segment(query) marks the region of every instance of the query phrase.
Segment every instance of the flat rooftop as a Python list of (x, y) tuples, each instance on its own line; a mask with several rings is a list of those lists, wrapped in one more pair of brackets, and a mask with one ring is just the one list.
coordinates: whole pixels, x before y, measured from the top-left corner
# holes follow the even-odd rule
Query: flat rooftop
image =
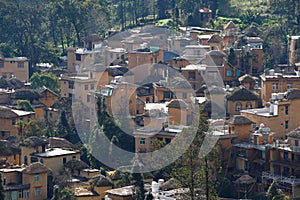
[(239, 111), (242, 113), (246, 113), (255, 115), (267, 117), (272, 117), (277, 116), (279, 115), (274, 115), (270, 114), (270, 108), (260, 108), (256, 109), (251, 109), (243, 110)]

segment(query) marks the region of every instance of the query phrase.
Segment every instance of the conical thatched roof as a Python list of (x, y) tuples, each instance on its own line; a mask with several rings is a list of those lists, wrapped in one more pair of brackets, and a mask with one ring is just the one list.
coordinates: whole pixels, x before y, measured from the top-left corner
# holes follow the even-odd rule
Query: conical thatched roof
[(113, 185), (113, 184), (111, 180), (109, 178), (102, 175), (96, 175), (98, 176), (94, 176), (92, 179), (93, 183), (94, 181), (95, 186), (100, 187), (114, 186)]
[(85, 169), (90, 167), (84, 162), (80, 160), (73, 159), (64, 164), (65, 167), (73, 170), (80, 170)]
[(20, 153), (20, 149), (14, 145), (9, 142), (10, 141), (4, 140), (0, 140), (0, 156), (7, 156), (15, 154)]
[(250, 176), (248, 175), (244, 175), (242, 176), (235, 181), (237, 184), (250, 184), (256, 182), (256, 180)]

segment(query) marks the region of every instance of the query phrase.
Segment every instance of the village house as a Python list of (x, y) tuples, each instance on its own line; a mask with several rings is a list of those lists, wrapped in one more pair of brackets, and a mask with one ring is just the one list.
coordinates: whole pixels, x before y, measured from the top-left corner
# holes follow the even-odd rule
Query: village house
[(19, 148), (13, 144), (6, 140), (0, 140), (0, 163), (5, 166), (6, 164), (11, 165), (20, 165), (20, 154), (21, 152)]
[(252, 121), (256, 123), (257, 127), (261, 122), (272, 129), (275, 133), (274, 138), (280, 139), (281, 137), (282, 139), (286, 138), (286, 134), (293, 130), (299, 126), (299, 121), (300, 117), (298, 112), (292, 112), (298, 109), (300, 101), (300, 89), (291, 89), (285, 93), (274, 93), (269, 104), (268, 104), (263, 108), (243, 110), (240, 111), (241, 115), (245, 116)]
[(227, 100), (227, 114), (228, 112), (231, 116), (235, 115), (239, 115), (241, 110), (256, 108), (259, 108), (260, 106), (260, 101), (259, 97), (255, 92), (242, 87), (240, 87), (230, 93), (226, 98)]
[(300, 72), (292, 70), (294, 71), (291, 73), (277, 73), (272, 69), (260, 76), (261, 80), (261, 96), (263, 104), (264, 105), (271, 100), (272, 93), (283, 93), (287, 91), (292, 88), (300, 88), (300, 78), (299, 73)]
[(31, 136), (33, 137), (26, 138), (23, 143), (20, 144), (22, 158), (21, 159), (21, 163), (26, 165), (38, 162), (45, 164), (49, 169), (51, 169), (54, 174), (59, 174), (64, 168), (64, 164), (73, 159), (80, 159), (80, 152), (71, 150), (67, 150), (60, 148), (54, 148), (46, 149), (47, 141), (41, 138), (35, 136)]
[(0, 169), (0, 173), (2, 174), (2, 182), (4, 187), (5, 193), (5, 199), (3, 200), (20, 199), (41, 200), (46, 199), (51, 197), (48, 196), (50, 188), (48, 188), (48, 174), (51, 170), (41, 163), (34, 163), (28, 166), (21, 166), (23, 167), (15, 166), (8, 168)]
[(8, 80), (9, 79), (14, 77), (18, 79), (23, 82), (28, 82), (29, 80), (29, 63), (27, 58), (25, 57), (24, 57), (4, 58), (2, 54), (0, 54), (0, 76)]
[(0, 129), (1, 133), (0, 137), (1, 139), (5, 139), (9, 137), (10, 136), (20, 136), (23, 134), (22, 129), (22, 128), (18, 126), (18, 124), (23, 122), (26, 123), (33, 119), (35, 119), (35, 114), (34, 112), (30, 112), (19, 110), (12, 109), (8, 107), (4, 106), (0, 106)]

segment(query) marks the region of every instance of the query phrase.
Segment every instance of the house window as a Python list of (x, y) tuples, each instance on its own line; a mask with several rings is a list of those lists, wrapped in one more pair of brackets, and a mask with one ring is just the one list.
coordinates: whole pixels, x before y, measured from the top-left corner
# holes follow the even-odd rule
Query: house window
[(86, 90), (88, 90), (88, 85), (85, 85), (84, 88)]
[(94, 90), (94, 84), (91, 84), (91, 90)]
[(246, 105), (246, 109), (252, 109), (252, 105), (249, 101)]
[(69, 89), (74, 89), (74, 81), (70, 81), (69, 84)]
[(41, 194), (41, 188), (35, 188), (35, 196), (40, 196)]
[(40, 181), (40, 177), (39, 174), (35, 174), (34, 177), (34, 182), (39, 182)]
[(24, 62), (18, 62), (18, 68), (24, 68)]
[(90, 95), (88, 93), (87, 98), (87, 102), (90, 102)]
[(285, 107), (285, 114), (288, 115), (289, 113), (289, 106), (287, 104)]
[(172, 97), (171, 92), (165, 92), (167, 91), (163, 92), (163, 98), (172, 98), (171, 95)]
[(289, 121), (285, 121), (285, 129), (288, 129), (289, 127)]
[(76, 160), (76, 156), (72, 156), (72, 159), (75, 160)]
[(27, 156), (24, 156), (24, 164), (27, 165), (28, 165), (28, 160)]
[(291, 155), (291, 160), (294, 160), (294, 154)]
[(171, 143), (171, 139), (169, 138), (165, 138), (165, 140), (166, 144), (167, 144)]
[(295, 146), (299, 147), (298, 146), (299, 144), (297, 139), (296, 141), (295, 139)]
[(241, 74), (239, 69), (236, 69), (236, 77), (239, 77)]
[(66, 158), (64, 156), (63, 160), (63, 164), (67, 163), (66, 162)]
[(144, 145), (145, 143), (145, 138), (140, 138), (140, 145)]
[(34, 157), (31, 157), (31, 161), (30, 159), (31, 163), (33, 163), (38, 162), (38, 158)]
[(292, 84), (287, 84), (287, 89), (291, 89), (292, 88)]
[(232, 77), (233, 73), (232, 74), (232, 70), (226, 70), (226, 76), (228, 77)]
[(240, 111), (242, 108), (242, 104), (241, 103), (237, 103), (236, 106), (236, 111)]
[(288, 160), (288, 152), (284, 152), (283, 157), (284, 160)]
[(40, 162), (40, 163), (44, 163), (44, 161), (41, 157)]
[(196, 78), (195, 72), (188, 72), (188, 76), (189, 80), (195, 80)]
[(12, 119), (12, 124), (13, 126), (16, 125), (16, 120), (14, 119)]
[(76, 54), (76, 59), (77, 61), (81, 61), (81, 55), (80, 54)]
[(187, 94), (188, 93), (184, 92), (182, 94), (182, 99), (186, 99), (187, 98)]
[(4, 137), (5, 137), (5, 131), (1, 131), (1, 136)]
[(274, 90), (278, 90), (278, 83), (273, 83), (272, 86), (273, 91)]
[(2, 61), (0, 61), (0, 68), (4, 68), (4, 62)]
[(154, 144), (154, 138), (150, 138), (150, 144)]
[(24, 199), (29, 198), (29, 190), (23, 190), (19, 191), (19, 198), (26, 198)]

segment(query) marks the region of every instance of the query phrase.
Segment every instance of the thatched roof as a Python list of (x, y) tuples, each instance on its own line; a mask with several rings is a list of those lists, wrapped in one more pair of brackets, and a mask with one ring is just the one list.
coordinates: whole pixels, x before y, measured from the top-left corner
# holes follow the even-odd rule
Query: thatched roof
[(288, 100), (299, 99), (300, 97), (300, 89), (293, 88), (295, 89), (291, 89), (287, 92), (286, 97)]
[(80, 170), (85, 169), (90, 167), (84, 162), (80, 160), (73, 159), (64, 164), (65, 167), (73, 170)]
[(25, 116), (33, 114), (35, 112), (30, 112), (19, 110), (12, 109), (8, 107), (4, 106), (0, 106), (0, 118), (10, 119), (11, 118), (15, 118), (19, 116)]
[(255, 84), (256, 81), (254, 77), (248, 74), (246, 74), (238, 78), (239, 82), (241, 83), (250, 82), (254, 82)]
[(92, 179), (92, 180), (95, 185), (95, 186), (100, 187), (114, 186), (113, 185), (113, 184), (111, 180), (109, 180), (111, 179), (102, 175), (96, 175), (98, 176), (94, 176)]
[(250, 184), (256, 182), (256, 180), (250, 176), (248, 175), (244, 175), (242, 176), (235, 181), (237, 184)]
[(161, 184), (160, 189), (164, 191), (175, 189), (178, 187), (176, 187), (177, 183), (176, 185), (176, 180), (173, 178), (172, 178), (167, 181)]
[(18, 89), (23, 87), (24, 85), (24, 83), (20, 81), (21, 80), (14, 78), (12, 78), (8, 80), (8, 84), (10, 85), (12, 89)]
[(185, 109), (187, 108), (187, 104), (185, 103), (186, 102), (180, 99), (174, 99), (170, 101), (167, 105), (168, 108), (174, 108), (181, 109)]
[(40, 97), (42, 97), (44, 93), (48, 91), (58, 97), (59, 95), (50, 89), (44, 86), (38, 89), (35, 90), (39, 93)]
[(34, 90), (30, 89), (23, 89), (21, 90), (17, 90), (13, 93), (12, 93), (10, 97), (11, 99), (24, 100), (36, 100), (40, 98), (40, 96), (38, 92)]
[(91, 34), (89, 35), (83, 39), (85, 42), (88, 42), (101, 41), (101, 38), (96, 34)]
[(234, 116), (226, 122), (229, 124), (238, 125), (250, 124), (254, 123), (252, 121), (245, 117), (240, 115), (234, 115)]
[(21, 81), (15, 78), (10, 78), (12, 79), (7, 80), (3, 78), (0, 78), (0, 88), (7, 89), (19, 89), (23, 87), (24, 85)]
[(257, 37), (260, 33), (260, 32), (257, 26), (253, 25), (251, 25), (245, 29), (244, 32), (245, 32), (245, 36), (250, 37)]
[(69, 148), (73, 149), (74, 147), (74, 145), (70, 142), (63, 138), (54, 137), (50, 137), (49, 139), (48, 137), (49, 147), (52, 148)]
[(19, 148), (16, 146), (10, 143), (9, 141), (5, 140), (0, 140), (0, 156), (7, 156), (16, 154), (21, 152)]
[(224, 29), (224, 30), (237, 28), (237, 27), (233, 21), (228, 22), (225, 26)]
[(255, 100), (253, 101), (259, 100), (259, 97), (253, 92), (245, 88), (239, 88), (239, 89), (235, 91), (227, 97), (227, 100), (232, 101), (250, 101)]
[(25, 139), (22, 143), (23, 146), (35, 147), (40, 146), (46, 145), (49, 143), (44, 139), (36, 136), (32, 136), (30, 137)]
[(214, 34), (209, 38), (207, 42), (210, 43), (218, 43), (222, 42), (223, 39), (222, 38), (219, 34), (216, 33)]
[(300, 139), (300, 127), (297, 128), (293, 130), (287, 134), (289, 138), (290, 137)]
[(23, 170), (23, 173), (32, 174), (34, 174), (47, 173), (49, 172), (52, 171), (43, 164), (39, 162), (35, 162), (37, 163), (34, 163), (30, 165)]

